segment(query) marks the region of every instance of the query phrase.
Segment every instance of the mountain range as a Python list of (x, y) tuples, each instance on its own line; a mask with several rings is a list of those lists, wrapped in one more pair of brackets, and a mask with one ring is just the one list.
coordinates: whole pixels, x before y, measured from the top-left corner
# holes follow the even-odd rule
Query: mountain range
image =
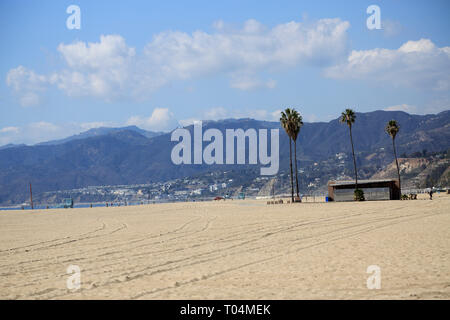
[(136, 126), (126, 126), (128, 127), (115, 128), (105, 127), (93, 128), (79, 134), (67, 137), (67, 138), (39, 143), (35, 145), (53, 145), (62, 144), (70, 141), (79, 140), (87, 138), (106, 135), (121, 131), (132, 131), (140, 134), (148, 138), (151, 138), (163, 134), (163, 132), (155, 132), (149, 131), (139, 128)]
[[(171, 142), (171, 133), (152, 132), (132, 126), (120, 128), (96, 128), (65, 139), (50, 141), (31, 146), (17, 145), (0, 147), (0, 205), (9, 205), (23, 202), (28, 196), (28, 183), (32, 183), (34, 192), (41, 192), (72, 189), (95, 185), (139, 184), (190, 176), (212, 171), (219, 171), (249, 168), (249, 165), (174, 165), (171, 160), (171, 150), (178, 142)], [(450, 149), (450, 111), (429, 115), (413, 115), (398, 111), (376, 111), (356, 114), (357, 119), (353, 127), (353, 135), (359, 166), (383, 165), (392, 162), (392, 139), (383, 131), (388, 120), (395, 119), (400, 125), (400, 131), (396, 139), (398, 155), (426, 150), (431, 152)], [(304, 123), (298, 139), (298, 162), (300, 166), (332, 157), (337, 153), (351, 153), (348, 128), (336, 119), (329, 122)], [(289, 140), (278, 122), (262, 121), (251, 119), (229, 119), (216, 121), (203, 121), (204, 130), (211, 128), (219, 129), (224, 135), (226, 129), (280, 129), (280, 172), (286, 172), (289, 164)], [(193, 126), (186, 127), (192, 134)]]

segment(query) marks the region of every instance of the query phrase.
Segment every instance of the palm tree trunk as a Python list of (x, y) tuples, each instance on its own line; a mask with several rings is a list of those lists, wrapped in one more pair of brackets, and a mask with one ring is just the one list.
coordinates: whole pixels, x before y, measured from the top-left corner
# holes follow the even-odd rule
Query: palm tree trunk
[(289, 138), (290, 154), (290, 173), (291, 191), (291, 198), (292, 204), (294, 201), (294, 194), (293, 177), (292, 159), (292, 145), (291, 138)]
[(393, 143), (394, 155), (395, 157), (397, 169), (399, 184), (400, 196), (401, 198), (401, 185), (400, 174), (398, 161), (396, 151), (395, 142), (395, 138), (392, 139)]
[(355, 177), (355, 186), (357, 190), (358, 188), (358, 182), (357, 171), (355, 155), (354, 151), (354, 147), (352, 137), (352, 133), (351, 126), (349, 126), (350, 131), (350, 137), (352, 149), (353, 161), (354, 165)]
[(296, 197), (300, 199), (299, 195), (299, 191), (298, 174), (297, 165), (296, 150), (297, 152), (296, 145), (296, 140), (294, 140), (294, 153), (295, 167), (295, 171), (296, 187)]

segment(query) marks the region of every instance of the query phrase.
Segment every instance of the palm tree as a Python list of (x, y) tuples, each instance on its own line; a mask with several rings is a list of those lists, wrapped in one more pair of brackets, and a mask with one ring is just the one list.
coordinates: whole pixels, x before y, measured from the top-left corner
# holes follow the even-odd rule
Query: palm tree
[(294, 200), (294, 195), (293, 178), (292, 157), (292, 134), (294, 130), (293, 126), (292, 117), (293, 110), (289, 109), (291, 108), (286, 108), (285, 111), (281, 111), (281, 117), (280, 119), (281, 125), (287, 134), (289, 139), (290, 163), (290, 171), (291, 193), (291, 201), (293, 204)]
[(340, 121), (342, 123), (347, 124), (349, 128), (350, 138), (352, 150), (353, 159), (355, 175), (355, 190), (358, 190), (358, 182), (357, 171), (355, 155), (354, 150), (354, 146), (352, 136), (352, 124), (355, 122), (356, 116), (353, 110), (351, 109), (347, 109), (341, 114)]
[(386, 133), (392, 137), (393, 149), (397, 168), (398, 178), (399, 183), (400, 195), (401, 197), (401, 184), (399, 166), (396, 151), (395, 142), (395, 138), (397, 134), (399, 131), (400, 127), (398, 124), (395, 120), (390, 120), (387, 124), (385, 128)]
[(292, 134), (292, 139), (294, 142), (294, 158), (295, 168), (296, 188), (296, 193), (297, 199), (300, 199), (299, 192), (298, 176), (297, 163), (297, 159), (296, 155), (297, 151), (296, 146), (296, 141), (302, 125), (303, 125), (302, 116), (295, 110), (294, 109), (293, 116), (294, 128)]

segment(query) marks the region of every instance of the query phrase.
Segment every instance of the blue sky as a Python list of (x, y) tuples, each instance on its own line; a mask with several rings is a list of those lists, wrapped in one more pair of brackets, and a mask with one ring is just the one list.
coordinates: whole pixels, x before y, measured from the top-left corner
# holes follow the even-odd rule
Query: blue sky
[[(337, 117), (346, 106), (362, 112), (381, 109), (398, 110), (421, 114), (438, 112), (450, 109), (450, 70), (449, 1), (205, 1), (4, 1), (0, 3), (0, 34), (2, 41), (0, 70), (0, 145), (11, 143), (34, 143), (75, 134), (93, 127), (135, 125), (150, 130), (166, 131), (199, 119), (215, 119), (235, 117), (248, 117), (276, 121), (280, 109), (289, 106), (297, 108), (306, 121), (327, 121)], [(373, 4), (380, 6), (382, 30), (369, 30), (366, 25), (368, 6)], [(81, 30), (66, 28), (67, 6), (79, 5), (81, 12)]]

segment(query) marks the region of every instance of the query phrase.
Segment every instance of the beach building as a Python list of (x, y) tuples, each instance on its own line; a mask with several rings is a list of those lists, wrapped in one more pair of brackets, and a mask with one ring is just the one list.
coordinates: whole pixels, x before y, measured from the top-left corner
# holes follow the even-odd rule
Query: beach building
[[(358, 180), (358, 188), (364, 191), (365, 200), (400, 200), (400, 193), (398, 180), (394, 179), (384, 179), (382, 180)], [(355, 180), (350, 181), (328, 181), (328, 197), (329, 201), (354, 201)]]

